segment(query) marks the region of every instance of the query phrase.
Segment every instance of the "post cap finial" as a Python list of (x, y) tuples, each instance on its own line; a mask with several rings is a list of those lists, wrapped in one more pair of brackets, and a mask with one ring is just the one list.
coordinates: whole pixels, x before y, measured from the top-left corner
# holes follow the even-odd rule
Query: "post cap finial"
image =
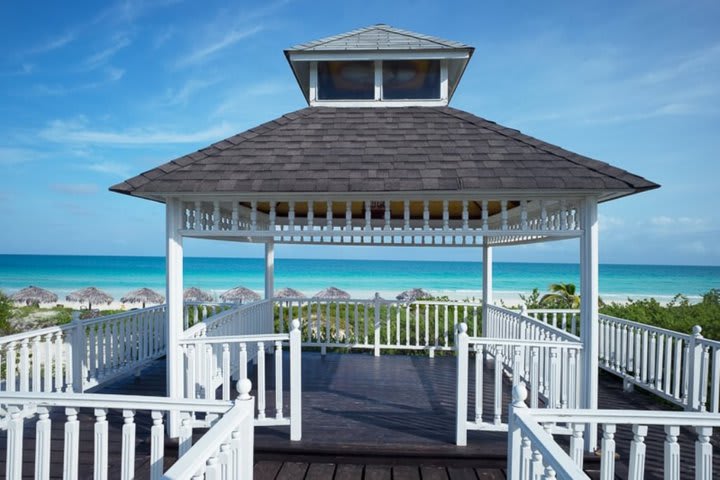
[(525, 402), (528, 396), (528, 392), (526, 387), (525, 382), (520, 382), (514, 386), (512, 391), (513, 407), (526, 407)]
[(462, 322), (458, 324), (458, 333), (463, 334), (464, 334), (467, 332), (468, 328), (467, 324), (464, 322)]
[(247, 377), (242, 379), (238, 380), (236, 387), (239, 393), (239, 399), (246, 400), (251, 398), (249, 394), (252, 388), (252, 383)]
[(697, 336), (701, 335), (702, 329), (702, 327), (698, 325), (695, 325), (692, 330), (693, 335)]
[(291, 323), (292, 329), (292, 330), (296, 330), (300, 328), (300, 321), (297, 319), (293, 319)]

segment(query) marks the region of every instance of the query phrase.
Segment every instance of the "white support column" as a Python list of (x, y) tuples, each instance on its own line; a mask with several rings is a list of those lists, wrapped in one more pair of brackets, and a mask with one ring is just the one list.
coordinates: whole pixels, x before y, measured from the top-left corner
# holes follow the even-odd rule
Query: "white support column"
[[(183, 398), (183, 381), (182, 374), (184, 369), (182, 355), (178, 346), (178, 341), (183, 329), (183, 240), (179, 231), (181, 227), (182, 213), (180, 200), (169, 197), (166, 201), (166, 282), (167, 316), (166, 340), (167, 352), (167, 395), (172, 398)], [(179, 417), (171, 412), (167, 426), (169, 436), (173, 438), (179, 435)]]
[(487, 244), (487, 239), (485, 239), (483, 246), (483, 258), (482, 262), (483, 266), (483, 310), (482, 333), (483, 338), (487, 336), (487, 330), (488, 306), (493, 304), (493, 279), (492, 270), (493, 264), (492, 251), (492, 247)]
[(265, 299), (271, 299), (274, 295), (274, 243), (272, 240), (265, 243)]
[[(583, 344), (583, 351), (582, 408), (597, 409), (598, 405), (598, 363), (599, 347), (598, 298), (599, 294), (598, 265), (598, 230), (597, 197), (588, 197), (583, 202), (581, 208), (581, 225), (583, 233), (580, 239), (581, 312), (581, 340)], [(589, 424), (586, 429), (585, 446), (588, 451), (594, 451), (597, 447), (597, 426)]]

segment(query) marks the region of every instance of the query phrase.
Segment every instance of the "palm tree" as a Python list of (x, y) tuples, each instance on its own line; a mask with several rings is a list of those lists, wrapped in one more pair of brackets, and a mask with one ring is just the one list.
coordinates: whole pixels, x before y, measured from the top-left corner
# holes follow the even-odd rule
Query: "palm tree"
[(580, 296), (576, 294), (576, 286), (571, 283), (559, 283), (548, 286), (551, 293), (546, 294), (541, 298), (539, 303), (545, 306), (576, 309), (580, 308)]

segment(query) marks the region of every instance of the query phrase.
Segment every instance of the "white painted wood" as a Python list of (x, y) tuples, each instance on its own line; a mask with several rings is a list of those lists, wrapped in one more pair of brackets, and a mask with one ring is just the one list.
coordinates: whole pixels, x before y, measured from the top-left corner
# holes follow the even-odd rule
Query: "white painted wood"
[(629, 480), (641, 480), (644, 478), (646, 446), (644, 440), (647, 435), (648, 427), (643, 425), (632, 425), (633, 438), (631, 444), (629, 462), (629, 471), (628, 476)]
[(134, 420), (135, 411), (132, 409), (123, 409), (123, 419), (121, 447), (121, 478), (124, 480), (130, 480), (134, 478), (135, 468), (135, 443), (136, 427)]
[(162, 478), (164, 467), (163, 461), (164, 457), (164, 437), (163, 414), (161, 411), (152, 411), (151, 416), (153, 423), (151, 430), (151, 445), (150, 468), (151, 480), (158, 480)]
[(374, 60), (374, 100), (378, 101), (382, 100), (383, 96), (383, 68), (382, 70), (383, 62), (380, 60)]
[(584, 424), (573, 423), (571, 426), (572, 433), (570, 439), (570, 456), (575, 464), (581, 469), (583, 468), (584, 458), (584, 444), (583, 435), (585, 428)]
[[(482, 281), (483, 289), (483, 312), (482, 335), (483, 337), (487, 337), (489, 333), (488, 328), (489, 314), (488, 307), (494, 303), (493, 298), (493, 273), (492, 269), (493, 265), (492, 251), (492, 247), (484, 243), (483, 248), (483, 258), (482, 262), (483, 268), (483, 277)], [(485, 202), (483, 202), (483, 208), (485, 212)]]
[(311, 104), (316, 101), (317, 101), (318, 97), (317, 93), (318, 87), (317, 65), (317, 61), (310, 61), (309, 72), (309, 92), (308, 99)]
[(679, 426), (671, 425), (666, 425), (665, 430), (666, 436), (664, 444), (664, 469), (665, 479), (670, 480), (678, 480), (680, 477), (680, 448), (677, 442), (680, 430)]
[(38, 407), (37, 411), (38, 417), (35, 428), (36, 432), (35, 461), (35, 480), (46, 480), (50, 478), (51, 435), (51, 421), (49, 417), (49, 410), (45, 407)]
[(449, 91), (448, 68), (448, 60), (442, 58), (440, 68), (440, 99), (447, 101), (449, 100)]
[(78, 412), (78, 408), (65, 408), (66, 419), (64, 431), (63, 466), (63, 480), (74, 480), (78, 478), (79, 441), (79, 422), (77, 418)]
[(456, 394), (456, 446), (467, 446), (467, 423), (468, 373), (468, 344), (467, 325), (461, 323), (458, 327), (458, 333), (456, 339), (457, 363)]
[(275, 344), (275, 397), (276, 419), (283, 419), (283, 373), (282, 350), (282, 341), (276, 341)]
[(94, 431), (94, 479), (99, 480), (106, 480), (108, 477), (108, 432), (107, 409), (97, 407), (94, 411), (95, 418)]
[[(183, 240), (178, 230), (181, 218), (180, 204), (177, 198), (167, 198), (166, 203), (166, 283), (167, 317), (166, 337), (165, 342), (167, 350), (167, 394), (172, 398), (180, 398), (183, 392), (182, 361), (181, 352), (178, 347), (178, 340), (182, 332), (183, 320)], [(171, 437), (178, 436), (179, 419), (175, 414), (171, 414), (167, 422), (168, 432)]]
[(268, 241), (265, 245), (265, 292), (264, 290), (265, 299), (271, 299), (274, 295), (274, 265), (275, 261), (274, 248), (274, 242)]
[(409, 51), (405, 50), (401, 51), (372, 51), (372, 53), (364, 52), (340, 52), (299, 51), (289, 53), (289, 59), (294, 62), (312, 62), (337, 60), (354, 61), (396, 60), (411, 60), (415, 59), (424, 60), (432, 60), (455, 59), (457, 60), (468, 59), (470, 55), (467, 51), (455, 51), (449, 52), (445, 49), (436, 51)]
[[(598, 403), (598, 360), (599, 352), (598, 301), (599, 294), (598, 281), (598, 239), (597, 198), (589, 197), (583, 202), (580, 220), (583, 233), (580, 242), (581, 297), (583, 301), (581, 305), (581, 340), (583, 344), (583, 385), (582, 404), (583, 408), (597, 409)], [(590, 424), (585, 434), (586, 448), (589, 451), (595, 450), (597, 443), (597, 433)]]
[(290, 437), (292, 441), (297, 441), (301, 440), (302, 434), (302, 410), (301, 357), (301, 337), (300, 322), (297, 320), (293, 320), (291, 325), (289, 345), (290, 345)]
[(8, 411), (9, 419), (7, 423), (7, 440), (6, 463), (6, 478), (10, 480), (19, 480), (22, 478), (23, 450), (23, 433), (24, 421), (22, 413), (18, 407), (14, 406), (9, 406)]
[(257, 342), (257, 377), (258, 381), (257, 392), (257, 405), (258, 413), (257, 418), (260, 420), (265, 419), (266, 415), (266, 404), (265, 400), (266, 396), (266, 391), (265, 380), (266, 376), (265, 369), (265, 347), (264, 342)]

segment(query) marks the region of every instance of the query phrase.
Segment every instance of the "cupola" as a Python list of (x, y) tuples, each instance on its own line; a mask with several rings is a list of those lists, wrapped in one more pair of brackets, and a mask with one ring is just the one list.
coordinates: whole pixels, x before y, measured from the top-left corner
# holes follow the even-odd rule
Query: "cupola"
[(474, 49), (465, 44), (398, 29), (382, 24), (372, 26), (298, 45), (286, 50), (285, 54), (309, 106), (334, 106), (339, 107), (446, 106), (451, 99)]

